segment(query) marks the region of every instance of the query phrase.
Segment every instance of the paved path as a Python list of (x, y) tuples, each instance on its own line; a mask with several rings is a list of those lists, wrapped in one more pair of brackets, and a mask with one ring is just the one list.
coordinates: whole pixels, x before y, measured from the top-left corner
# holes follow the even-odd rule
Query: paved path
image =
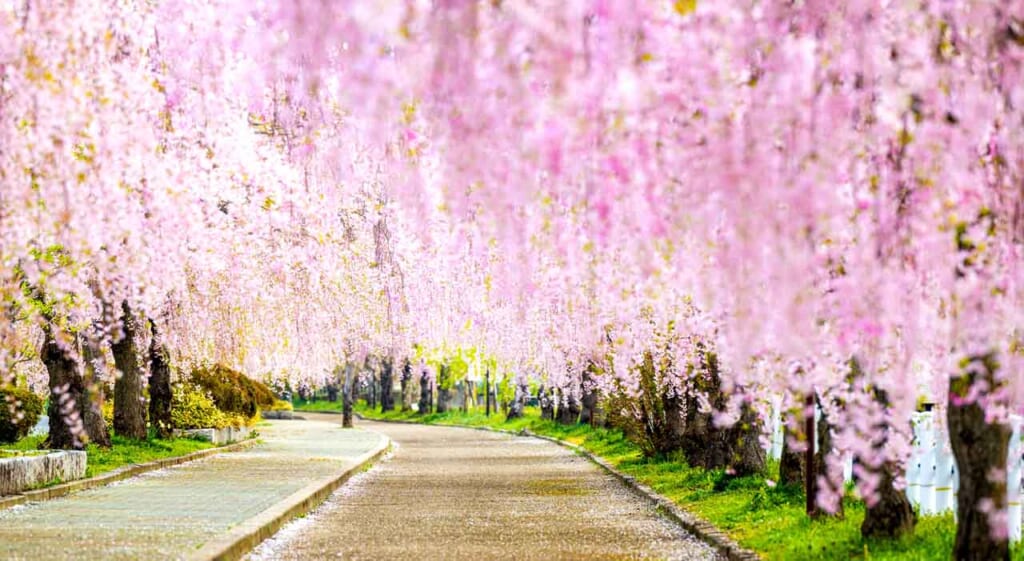
[(231, 527), (259, 513), (318, 478), (339, 472), (380, 442), (381, 435), (360, 430), (342, 430), (336, 423), (321, 421), (275, 421), (258, 428), (265, 443), (245, 451), (222, 454), (54, 500), (0, 510), (0, 559), (57, 561), (61, 560), (180, 559)]
[(664, 519), (614, 479), (588, 461), (555, 444), (541, 440), (466, 429), (362, 421), (358, 426), (391, 436), (395, 450), (391, 458), (349, 481), (315, 512), (288, 525), (250, 554), (249, 560), (392, 559), (544, 559), (715, 559), (711, 549)]

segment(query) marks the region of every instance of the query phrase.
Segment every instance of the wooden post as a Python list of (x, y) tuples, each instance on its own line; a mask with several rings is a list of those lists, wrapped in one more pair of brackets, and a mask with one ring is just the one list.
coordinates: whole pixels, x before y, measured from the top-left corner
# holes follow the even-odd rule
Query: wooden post
[(815, 435), (815, 430), (814, 407), (815, 403), (813, 390), (806, 396), (805, 405), (805, 423), (804, 430), (807, 440), (807, 448), (805, 454), (805, 482), (806, 504), (806, 512), (808, 516), (812, 517), (816, 516), (816, 488), (814, 462), (815, 455), (814, 448), (816, 440)]
[(489, 372), (489, 368), (485, 370), (485, 415), (489, 417), (491, 413), (491, 392)]

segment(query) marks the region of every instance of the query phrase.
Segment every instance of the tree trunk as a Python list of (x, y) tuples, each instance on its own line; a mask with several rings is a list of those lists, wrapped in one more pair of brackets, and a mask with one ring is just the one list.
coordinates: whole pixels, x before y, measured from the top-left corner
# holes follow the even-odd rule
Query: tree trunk
[(115, 434), (129, 438), (142, 440), (146, 438), (146, 409), (143, 396), (142, 361), (138, 338), (139, 332), (137, 319), (133, 315), (128, 302), (122, 304), (123, 316), (122, 321), (123, 337), (111, 346), (116, 366), (120, 373), (114, 385), (114, 428)]
[(514, 395), (507, 414), (507, 419), (515, 419), (523, 416), (527, 398), (529, 395), (529, 389), (527, 385), (522, 383), (515, 384)]
[(658, 367), (668, 366), (656, 364), (652, 352), (645, 352), (641, 363), (637, 366), (640, 384), (638, 396), (629, 399), (638, 409), (639, 415), (638, 422), (621, 416), (618, 420), (626, 433), (635, 435), (645, 455), (649, 457), (667, 455), (679, 449), (683, 443), (685, 420), (684, 415), (685, 399), (678, 389), (671, 384), (663, 377), (664, 371)]
[(84, 427), (90, 442), (103, 448), (108, 448), (112, 445), (109, 429), (103, 415), (103, 408), (105, 397), (107, 391), (96, 370), (95, 361), (103, 358), (101, 352), (96, 348), (94, 343), (84, 340), (82, 347), (85, 395), (85, 400), (83, 404), (83, 413)]
[(463, 400), (462, 411), (467, 414), (471, 409), (473, 404), (473, 398), (472, 383), (467, 379), (462, 381), (462, 402)]
[(541, 410), (541, 418), (544, 419), (553, 420), (555, 416), (553, 400), (545, 387), (541, 386), (539, 393), (539, 403)]
[(429, 376), (426, 370), (423, 370), (420, 374), (420, 398), (418, 404), (418, 413), (422, 415), (431, 414), (433, 407), (433, 398), (431, 383)]
[(994, 375), (996, 366), (992, 357), (973, 357), (971, 361), (983, 371), (967, 374), (952, 381), (948, 398), (947, 420), (950, 440), (959, 471), (959, 489), (957, 495), (957, 531), (952, 558), (958, 561), (1008, 560), (1010, 556), (1006, 511), (1008, 506), (1006, 476), (993, 478), (993, 474), (1005, 473), (1011, 429), (1008, 425), (987, 422), (984, 408), (975, 402), (966, 403), (964, 398), (972, 385), (979, 382), (978, 375), (985, 378), (979, 381), (989, 383), (989, 392), (998, 391)]
[(149, 418), (158, 438), (169, 438), (173, 436), (173, 423), (171, 417), (172, 390), (171, 385), (171, 370), (169, 364), (167, 351), (158, 334), (155, 324), (150, 321), (152, 335), (149, 349), (150, 371), (148, 384), (150, 397), (149, 406)]
[(443, 364), (438, 371), (438, 378), (436, 383), (437, 391), (437, 396), (436, 413), (443, 413), (449, 410), (451, 395), (450, 386), (451, 388), (450, 377), (450, 366)]
[(582, 405), (580, 417), (580, 423), (589, 425), (594, 428), (600, 423), (599, 418), (598, 411), (600, 395), (596, 385), (595, 374), (593, 370), (595, 367), (591, 364), (588, 368), (583, 371), (581, 387), (582, 393)]
[(683, 436), (686, 432), (686, 415), (685, 408), (686, 400), (674, 388), (661, 394), (663, 422), (660, 439), (661, 453), (667, 454), (680, 448)]
[(353, 406), (356, 383), (355, 385), (354, 366), (350, 363), (346, 363), (344, 371), (342, 423), (343, 428), (353, 428)]
[(368, 385), (368, 404), (371, 409), (376, 408), (378, 400), (377, 399), (378, 390), (376, 373), (371, 369), (367, 369), (368, 375), (367, 381)]
[[(825, 485), (831, 494), (838, 495), (839, 499), (835, 504), (831, 504), (831, 511), (821, 508), (815, 508), (815, 516), (830, 516), (843, 519), (844, 511), (842, 498), (845, 488), (841, 467), (837, 474), (835, 463), (838, 458), (838, 453), (835, 449), (832, 436), (832, 426), (829, 422), (826, 413), (823, 408), (820, 417), (817, 422), (816, 433), (818, 449), (815, 456), (815, 475), (818, 489)], [(889, 487), (892, 488), (891, 481)]]
[(380, 395), (381, 411), (386, 412), (394, 410), (394, 403), (392, 387), (393, 387), (393, 359), (389, 357), (383, 361), (380, 378)]
[(333, 403), (337, 402), (339, 392), (336, 383), (332, 381), (332, 382), (326, 385), (327, 401)]
[[(911, 504), (903, 490), (897, 490), (894, 486), (894, 480), (893, 473), (896, 466), (887, 464), (879, 470), (878, 496), (877, 501), (867, 506), (864, 520), (861, 527), (861, 533), (863, 537), (883, 538), (894, 538), (913, 530), (916, 524), (916, 515)], [(977, 559), (990, 559), (988, 556)]]
[(410, 362), (407, 358), (403, 364), (400, 380), (401, 385), (402, 405), (401, 410), (404, 412), (411, 411), (415, 390), (412, 378), (412, 370)]
[(558, 416), (558, 422), (565, 425), (574, 425), (579, 421), (580, 413), (580, 404), (575, 392), (571, 391), (561, 390), (562, 397), (559, 401)]
[(488, 368), (485, 372), (485, 416), (490, 417), (492, 407), (491, 392), (490, 372)]
[[(691, 466), (712, 469), (732, 468), (736, 476), (748, 475), (763, 471), (765, 464), (765, 455), (760, 443), (761, 422), (752, 406), (747, 403), (742, 404), (741, 418), (731, 427), (716, 427), (713, 420), (712, 411), (702, 411), (698, 396), (694, 394), (686, 397), (684, 429), (681, 445), (684, 454)], [(727, 403), (721, 387), (717, 358), (713, 353), (706, 353), (702, 359), (706, 361), (701, 375), (696, 378), (697, 390), (704, 393), (712, 409), (722, 410)]]
[(737, 477), (763, 473), (766, 467), (766, 452), (762, 447), (760, 441), (762, 422), (755, 409), (748, 403), (743, 403), (740, 418), (735, 425), (725, 430), (725, 436), (734, 446), (733, 457), (729, 464)]
[[(897, 537), (913, 530), (918, 519), (904, 490), (897, 490), (894, 486), (895, 474), (898, 467), (894, 462), (884, 462), (879, 466), (874, 468), (866, 462), (860, 462), (864, 468), (874, 471), (878, 477), (877, 498), (874, 502), (868, 500), (864, 520), (861, 527), (862, 537)], [(882, 450), (887, 444), (887, 433), (891, 429), (884, 420), (876, 424), (874, 432), (876, 439), (873, 444), (874, 449)], [(876, 388), (874, 394), (883, 412), (888, 409), (889, 403), (886, 392)], [(860, 367), (854, 362), (852, 366), (855, 378)], [(1005, 467), (1005, 453), (1003, 459)]]
[(437, 393), (438, 393), (436, 409), (436, 413), (443, 413), (447, 412), (449, 408), (450, 398), (450, 389), (438, 389)]
[(50, 395), (47, 412), (49, 419), (49, 434), (42, 447), (57, 449), (83, 450), (86, 444), (83, 435), (87, 436), (83, 423), (82, 406), (85, 402), (85, 387), (77, 364), (73, 357), (69, 357), (53, 338), (51, 329), (48, 325), (44, 330), (44, 341), (40, 358), (48, 370)]
[(807, 439), (802, 430), (793, 431), (787, 423), (783, 423), (783, 442), (780, 460), (780, 484), (787, 486), (799, 486), (803, 485), (805, 474), (805, 460), (804, 452), (797, 443), (807, 443)]

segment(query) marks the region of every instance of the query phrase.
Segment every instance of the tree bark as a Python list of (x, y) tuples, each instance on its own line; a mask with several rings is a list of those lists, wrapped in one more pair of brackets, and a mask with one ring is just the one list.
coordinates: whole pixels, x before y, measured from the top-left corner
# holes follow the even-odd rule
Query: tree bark
[[(997, 391), (995, 376), (996, 365), (992, 356), (974, 357), (970, 360), (981, 372), (974, 371), (952, 381), (948, 398), (947, 420), (950, 440), (959, 471), (959, 489), (957, 495), (957, 531), (952, 558), (958, 561), (1009, 560), (1010, 554), (1006, 516), (990, 516), (1000, 512), (1005, 515), (1008, 506), (1006, 477), (991, 477), (1006, 470), (1010, 431), (1009, 425), (987, 422), (984, 408), (976, 402), (964, 402), (969, 388), (977, 382), (988, 382), (991, 393)], [(994, 526), (996, 519), (1002, 527)]]
[(488, 368), (485, 372), (485, 378), (484, 382), (485, 386), (485, 416), (490, 417), (492, 407), (491, 392), (490, 372)]
[(598, 426), (600, 422), (598, 411), (600, 397), (595, 378), (594, 366), (592, 363), (588, 368), (583, 371), (581, 387), (582, 393), (582, 406), (579, 422), (594, 427)]
[(381, 370), (380, 381), (380, 395), (381, 411), (386, 412), (394, 410), (393, 387), (393, 359), (389, 357), (383, 361)]
[(351, 363), (347, 363), (344, 369), (343, 398), (342, 419), (342, 424), (343, 428), (353, 428), (353, 406), (355, 390), (354, 367)]
[[(760, 446), (761, 421), (752, 406), (746, 402), (742, 406), (740, 419), (731, 427), (715, 427), (711, 411), (702, 411), (697, 394), (692, 394), (685, 399), (685, 418), (681, 447), (684, 454), (691, 466), (712, 469), (732, 468), (736, 476), (748, 475), (763, 471), (765, 466), (765, 452)], [(713, 409), (722, 410), (727, 403), (726, 397), (722, 391), (716, 356), (712, 353), (704, 353), (702, 373), (696, 378), (697, 390), (703, 392)]]
[(438, 396), (437, 395), (436, 413), (444, 413), (448, 411), (451, 397), (449, 389), (440, 389), (437, 390)]
[(418, 413), (422, 415), (429, 414), (432, 412), (433, 407), (432, 390), (429, 376), (426, 370), (423, 370), (420, 374), (420, 396), (418, 404)]
[(367, 389), (370, 397), (367, 401), (371, 408), (377, 408), (377, 373), (375, 373), (373, 369), (368, 369), (367, 372), (368, 378), (366, 383), (370, 385)]
[(743, 476), (763, 473), (766, 468), (766, 452), (762, 447), (760, 441), (762, 422), (754, 407), (748, 403), (743, 403), (740, 418), (736, 425), (729, 427), (726, 431), (726, 437), (735, 445), (733, 458), (730, 464), (734, 471), (736, 476)]
[(412, 404), (414, 400), (414, 396), (415, 390), (412, 378), (412, 370), (410, 362), (407, 358), (403, 364), (401, 377), (400, 377), (402, 401), (401, 410), (404, 412), (412, 410)]
[[(867, 506), (864, 520), (861, 527), (861, 533), (864, 538), (875, 537), (894, 538), (913, 530), (916, 524), (916, 515), (911, 504), (904, 491), (895, 489), (893, 474), (896, 466), (887, 463), (879, 472), (880, 476), (877, 501)], [(983, 557), (977, 559), (995, 559), (988, 557)]]
[(527, 398), (529, 395), (529, 389), (527, 385), (523, 383), (515, 384), (514, 395), (507, 414), (507, 419), (513, 419), (520, 418), (523, 416)]
[(157, 331), (155, 324), (151, 320), (151, 338), (149, 351), (150, 373), (148, 382), (150, 399), (149, 404), (149, 413), (150, 423), (154, 427), (157, 437), (166, 439), (173, 436), (173, 423), (171, 417), (172, 390), (171, 385), (171, 372), (167, 350)]
[(461, 382), (462, 400), (462, 411), (467, 414), (471, 409), (473, 405), (473, 399), (472, 382), (466, 379)]
[(818, 490), (823, 485), (827, 485), (830, 492), (836, 494), (840, 497), (832, 512), (819, 508), (815, 509), (815, 516), (829, 516), (843, 519), (844, 511), (842, 496), (845, 490), (841, 471), (837, 474), (832, 466), (833, 458), (837, 456), (832, 436), (832, 426), (829, 422), (826, 412), (822, 409), (821, 414), (817, 422), (816, 433), (818, 450), (815, 456), (815, 474)]
[(783, 423), (783, 444), (780, 459), (780, 484), (787, 486), (798, 486), (803, 485), (806, 464), (803, 450), (798, 449), (797, 442), (807, 443), (807, 439), (802, 430), (793, 431), (787, 423)]
[(96, 372), (95, 361), (102, 358), (100, 350), (95, 348), (95, 344), (87, 340), (83, 340), (82, 349), (82, 355), (84, 374), (85, 400), (82, 406), (83, 412), (84, 427), (90, 442), (103, 448), (108, 448), (112, 445), (109, 429), (103, 415), (103, 407), (107, 390)]
[(558, 408), (557, 419), (560, 424), (569, 425), (574, 425), (579, 421), (580, 413), (580, 404), (575, 392), (564, 390), (560, 390), (561, 397), (558, 401)]
[(83, 422), (82, 409), (86, 399), (84, 382), (76, 362), (73, 357), (68, 356), (55, 340), (52, 334), (51, 327), (47, 326), (44, 330), (44, 341), (40, 358), (48, 371), (50, 396), (47, 412), (49, 419), (49, 434), (42, 447), (56, 449), (84, 450), (86, 442), (82, 436), (87, 436)]
[[(894, 462), (888, 461), (875, 468), (864, 462), (860, 464), (867, 469), (872, 469), (879, 478), (877, 492), (877, 498), (874, 502), (868, 501), (864, 520), (861, 527), (861, 534), (865, 537), (896, 537), (912, 531), (916, 525), (917, 518), (912, 506), (904, 490), (899, 490), (894, 487), (895, 474), (898, 468)], [(882, 420), (875, 426), (873, 447), (880, 450), (886, 446), (888, 439), (887, 434), (891, 429), (886, 421)], [(876, 388), (874, 399), (879, 403), (882, 411), (886, 411), (890, 404), (885, 391)], [(852, 365), (852, 377), (858, 378), (859, 366), (855, 361)], [(1005, 467), (1005, 453), (1001, 464)]]
[(116, 366), (120, 373), (114, 385), (114, 433), (130, 439), (146, 439), (146, 409), (143, 396), (142, 359), (138, 338), (139, 332), (138, 321), (126, 301), (122, 305), (123, 316), (122, 321), (123, 337), (111, 346)]
[(436, 413), (443, 413), (449, 410), (451, 396), (450, 383), (450, 366), (444, 364), (439, 369), (437, 383), (437, 396)]
[(640, 394), (633, 400), (639, 411), (638, 423), (620, 416), (623, 430), (629, 434), (635, 434), (645, 455), (649, 457), (669, 454), (680, 449), (683, 443), (685, 421), (684, 408), (687, 403), (680, 391), (663, 377), (663, 370), (657, 365), (651, 352), (645, 352), (642, 363), (637, 366), (640, 384)]
[(541, 386), (539, 393), (539, 403), (541, 410), (541, 419), (553, 420), (555, 416), (553, 399), (552, 398), (545, 387)]

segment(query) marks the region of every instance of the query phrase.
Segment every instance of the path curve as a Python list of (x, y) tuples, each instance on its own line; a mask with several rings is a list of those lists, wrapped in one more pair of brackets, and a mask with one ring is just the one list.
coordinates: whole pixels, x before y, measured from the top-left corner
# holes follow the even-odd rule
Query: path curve
[(272, 421), (258, 428), (264, 442), (245, 451), (220, 454), (171, 468), (156, 471), (58, 499), (0, 510), (0, 560), (118, 560), (167, 560), (184, 559), (209, 542), (282, 501), (312, 482), (356, 466), (357, 459), (380, 446), (382, 436), (370, 431), (341, 429), (336, 423), (320, 421)]
[[(592, 463), (555, 444), (539, 439), (459, 428), (360, 421), (359, 427), (390, 436), (395, 448), (391, 458), (350, 481), (310, 516), (292, 523), (251, 553), (249, 560), (386, 559), (547, 559), (718, 559), (712, 549), (656, 513), (653, 508)], [(330, 416), (303, 414), (319, 420)]]

